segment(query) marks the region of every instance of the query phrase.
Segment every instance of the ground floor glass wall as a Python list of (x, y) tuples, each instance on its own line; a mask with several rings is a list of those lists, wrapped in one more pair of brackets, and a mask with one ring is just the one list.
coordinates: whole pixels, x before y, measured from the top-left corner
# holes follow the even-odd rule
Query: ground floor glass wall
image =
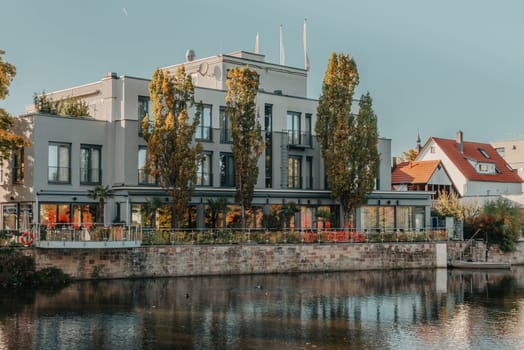
[(396, 230), (403, 231), (410, 231), (424, 229), (425, 225), (425, 208), (416, 206), (364, 206), (360, 208), (360, 229), (366, 230), (387, 231), (392, 231)]
[(83, 226), (85, 227), (94, 225), (96, 221), (97, 205), (95, 204), (48, 203), (40, 203), (39, 214), (39, 222), (44, 225), (51, 226), (58, 224), (71, 224), (76, 228)]

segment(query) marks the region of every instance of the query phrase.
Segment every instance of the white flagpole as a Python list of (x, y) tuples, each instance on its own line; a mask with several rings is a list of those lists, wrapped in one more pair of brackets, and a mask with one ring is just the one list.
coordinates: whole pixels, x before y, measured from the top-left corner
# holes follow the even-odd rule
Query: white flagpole
[(256, 37), (255, 52), (257, 54), (259, 54), (259, 34), (257, 31)]
[(303, 35), (303, 39), (304, 59), (304, 67), (306, 71), (309, 71), (310, 69), (310, 64), (309, 59), (307, 53), (307, 19), (304, 19)]
[(283, 40), (283, 27), (284, 26), (280, 25), (280, 65), (285, 65), (285, 56)]

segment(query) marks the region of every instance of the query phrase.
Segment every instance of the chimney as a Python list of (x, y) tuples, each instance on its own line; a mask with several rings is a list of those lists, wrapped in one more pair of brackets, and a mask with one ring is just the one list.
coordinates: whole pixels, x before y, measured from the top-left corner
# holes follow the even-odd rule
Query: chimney
[(462, 155), (464, 153), (463, 136), (463, 132), (460, 130), (459, 130), (456, 135), (456, 143), (458, 148)]

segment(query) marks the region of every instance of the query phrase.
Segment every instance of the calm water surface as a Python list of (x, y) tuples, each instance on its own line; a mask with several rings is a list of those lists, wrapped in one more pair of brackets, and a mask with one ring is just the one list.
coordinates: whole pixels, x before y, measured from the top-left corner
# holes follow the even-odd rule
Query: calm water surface
[(127, 280), (76, 283), (56, 293), (0, 294), (0, 349), (283, 349), (524, 349), (524, 267), (519, 267), (510, 272), (480, 272), (429, 270), (217, 277)]

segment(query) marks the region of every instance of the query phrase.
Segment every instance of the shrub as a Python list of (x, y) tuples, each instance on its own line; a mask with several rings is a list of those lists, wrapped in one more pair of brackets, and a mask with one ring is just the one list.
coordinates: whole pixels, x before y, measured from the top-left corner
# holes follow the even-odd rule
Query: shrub
[(71, 280), (70, 276), (64, 273), (59, 268), (47, 268), (39, 271), (35, 271), (35, 262), (33, 257), (25, 256), (20, 254), (13, 250), (8, 250), (2, 249), (0, 252), (0, 288), (7, 289), (35, 288), (50, 289), (59, 289), (69, 284)]
[(508, 200), (504, 198), (499, 198), (495, 201), (487, 202), (484, 206), (481, 213), (470, 221), (466, 227), (473, 229), (478, 228), (487, 233), (488, 239), (488, 244), (497, 244), (501, 250), (506, 252), (515, 250), (517, 242), (521, 235), (520, 230), (521, 214), (519, 209)]
[(59, 289), (68, 285), (71, 281), (71, 277), (60, 269), (53, 267), (45, 268), (36, 272), (35, 276), (35, 280), (37, 287), (45, 289)]

